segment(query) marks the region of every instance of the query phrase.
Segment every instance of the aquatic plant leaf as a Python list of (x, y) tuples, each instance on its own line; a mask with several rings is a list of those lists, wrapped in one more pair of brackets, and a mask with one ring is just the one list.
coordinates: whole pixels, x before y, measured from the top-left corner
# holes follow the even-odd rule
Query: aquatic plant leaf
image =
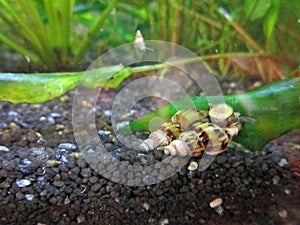
[(253, 21), (265, 16), (265, 15), (271, 6), (272, 4), (272, 0), (267, 0), (263, 1), (257, 0), (246, 0), (244, 4), (244, 10), (246, 11), (246, 15), (249, 16), (251, 21)]
[(104, 67), (99, 69), (86, 71), (82, 80), (81, 79), (81, 84), (86, 87), (93, 88), (95, 88), (99, 86), (102, 86), (106, 88), (114, 88), (118, 87), (121, 82), (126, 78), (132, 74), (132, 70), (128, 67), (123, 67), (121, 64), (116, 66)]
[(273, 3), (273, 4), (269, 11), (267, 12), (266, 17), (266, 18), (263, 23), (263, 30), (266, 37), (266, 42), (267, 40), (268, 45), (270, 45), (270, 39), (274, 30), (278, 17), (278, 15), (280, 7), (280, 1), (276, 0), (274, 0)]
[[(259, 89), (248, 92), (244, 94), (223, 96), (226, 103), (233, 107), (234, 111), (240, 113), (243, 119), (243, 123), (242, 128), (238, 135), (233, 140), (252, 150), (260, 150), (267, 143), (278, 136), (296, 128), (300, 128), (300, 77), (294, 78), (276, 82), (265, 86)], [(155, 111), (148, 114), (141, 118), (130, 123), (129, 126), (123, 129), (130, 129), (133, 131), (141, 131), (148, 130), (149, 121), (155, 117), (159, 117), (166, 121), (170, 120), (171, 116), (176, 113), (176, 109), (178, 110), (186, 108), (186, 100), (183, 99), (167, 105)], [(207, 110), (208, 108), (208, 102), (206, 96), (196, 96), (191, 98), (197, 108)]]
[(107, 88), (116, 88), (126, 78), (132, 74), (131, 70), (129, 68), (125, 68), (121, 65), (116, 66), (105, 67), (84, 72), (62, 73), (51, 73), (29, 74), (0, 73), (0, 100), (5, 101), (9, 101), (13, 103), (20, 103), (24, 102), (31, 103), (37, 103), (46, 101), (60, 96), (70, 90), (76, 88), (80, 81), (83, 86), (89, 87), (93, 87), (101, 86)]

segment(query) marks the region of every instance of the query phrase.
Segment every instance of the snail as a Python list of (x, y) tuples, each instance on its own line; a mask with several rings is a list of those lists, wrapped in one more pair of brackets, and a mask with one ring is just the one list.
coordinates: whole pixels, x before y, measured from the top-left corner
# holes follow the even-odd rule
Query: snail
[(188, 155), (193, 156), (199, 156), (205, 149), (205, 154), (214, 155), (224, 152), (234, 136), (236, 136), (241, 128), (241, 124), (239, 118), (239, 114), (234, 112), (230, 106), (226, 104), (219, 104), (212, 107), (208, 113), (202, 110), (192, 109), (185, 109), (178, 112), (172, 117), (170, 122), (167, 122), (161, 125), (158, 130), (151, 133), (148, 139), (147, 139), (141, 144), (141, 148), (145, 150), (153, 149), (162, 146), (165, 154), (184, 156)]
[(203, 122), (207, 121), (207, 112), (202, 110), (194, 109), (189, 108), (189, 109), (180, 110), (176, 114), (172, 116), (171, 121), (163, 123), (158, 129), (150, 134), (148, 139), (143, 142), (140, 147), (146, 151), (152, 150), (156, 148), (161, 146), (165, 146), (169, 144), (174, 140), (178, 138), (182, 132), (189, 129), (189, 127), (198, 122)]

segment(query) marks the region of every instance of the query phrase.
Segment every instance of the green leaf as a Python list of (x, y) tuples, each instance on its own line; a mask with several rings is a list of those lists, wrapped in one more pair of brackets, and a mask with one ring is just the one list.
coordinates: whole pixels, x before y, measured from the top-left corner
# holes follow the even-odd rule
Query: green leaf
[(22, 74), (4, 73), (0, 73), (0, 100), (13, 102), (14, 103), (19, 103), (23, 102), (32, 103), (44, 102), (62, 95), (68, 91), (76, 88), (81, 80), (82, 80), (81, 84), (87, 87), (94, 87), (101, 86), (107, 88), (115, 88), (126, 78), (132, 74), (131, 68), (125, 68), (121, 65), (117, 66), (105, 67), (84, 72), (64, 73), (55, 73), (33, 74)]
[[(259, 150), (268, 142), (282, 134), (296, 128), (300, 128), (300, 77), (297, 78), (289, 79), (273, 83), (262, 88), (239, 95), (232, 95), (224, 96), (225, 102), (233, 107), (234, 111), (241, 113), (243, 120), (242, 128), (238, 136), (233, 139), (252, 150)], [(129, 128), (134, 131), (141, 131), (148, 130), (149, 121), (156, 117), (160, 117), (165, 121), (169, 121), (171, 117), (178, 110), (186, 108), (186, 100), (183, 99), (167, 105), (155, 111), (150, 113), (139, 119), (130, 123)], [(206, 96), (197, 96), (191, 98), (197, 108), (207, 110), (208, 108), (208, 102)]]
[(244, 9), (246, 13), (246, 17), (250, 19), (252, 21), (259, 19), (262, 17), (264, 17), (271, 6), (272, 0), (249, 0), (245, 1)]
[(280, 4), (279, 0), (274, 0), (272, 6), (268, 12), (264, 21), (263, 26), (264, 33), (266, 37), (266, 39), (268, 44), (267, 44), (269, 47), (269, 42), (274, 30), (274, 28), (276, 24), (278, 17), (279, 10), (280, 8)]
[(118, 65), (116, 66), (104, 67), (99, 69), (86, 71), (84, 76), (82, 80), (81, 79), (81, 84), (86, 87), (92, 88), (96, 88), (98, 86), (102, 86), (106, 88), (114, 88), (118, 87), (121, 82), (126, 78), (132, 74), (132, 70), (128, 67), (123, 67), (122, 65)]

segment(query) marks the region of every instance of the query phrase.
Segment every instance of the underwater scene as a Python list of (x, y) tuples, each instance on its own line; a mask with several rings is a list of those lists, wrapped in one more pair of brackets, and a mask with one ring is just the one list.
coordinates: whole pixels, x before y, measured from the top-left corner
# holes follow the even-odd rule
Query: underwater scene
[(6, 225), (129, 224), (178, 225), (191, 224), (296, 225), (300, 223), (300, 15), (300, 2), (296, 0), (201, 0), (155, 0), (151, 1), (91, 0), (0, 0), (0, 224)]

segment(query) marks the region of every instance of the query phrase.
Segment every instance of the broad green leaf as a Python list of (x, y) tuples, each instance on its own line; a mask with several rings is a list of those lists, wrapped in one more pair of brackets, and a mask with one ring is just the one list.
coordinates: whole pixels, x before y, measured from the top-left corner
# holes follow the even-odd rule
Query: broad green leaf
[(82, 80), (81, 79), (81, 84), (86, 87), (93, 88), (97, 87), (98, 86), (103, 86), (107, 88), (114, 88), (118, 87), (121, 82), (126, 78), (132, 74), (132, 70), (128, 67), (123, 67), (122, 65), (118, 65), (116, 66), (104, 67), (99, 69), (86, 71)]
[(246, 0), (244, 6), (244, 10), (246, 13), (246, 17), (253, 21), (262, 17), (265, 16), (265, 15), (271, 6), (272, 2), (272, 0)]
[(64, 73), (54, 73), (32, 74), (22, 74), (4, 73), (0, 73), (0, 100), (5, 101), (9, 101), (15, 103), (23, 103), (21, 102), (34, 103), (43, 102), (60, 96), (70, 90), (75, 89), (81, 80), (82, 80), (81, 84), (87, 87), (94, 87), (101, 86), (107, 88), (115, 88), (126, 78), (132, 74), (130, 68), (125, 68), (121, 65), (116, 66), (105, 67), (84, 72)]

